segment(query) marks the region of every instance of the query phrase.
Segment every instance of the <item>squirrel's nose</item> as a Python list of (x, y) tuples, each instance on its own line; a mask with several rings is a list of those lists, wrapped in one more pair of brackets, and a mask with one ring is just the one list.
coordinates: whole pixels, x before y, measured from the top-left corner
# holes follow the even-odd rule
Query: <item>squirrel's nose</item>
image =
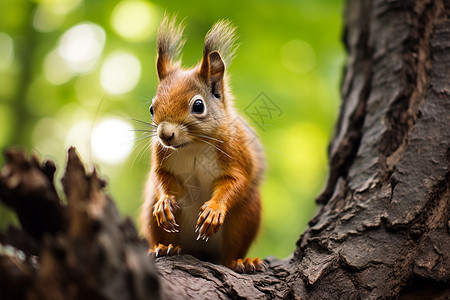
[(177, 128), (177, 124), (172, 123), (168, 122), (161, 122), (158, 126), (157, 130), (158, 136), (165, 146), (169, 146), (172, 144), (170, 143), (175, 143), (176, 138), (177, 140), (178, 133)]
[(159, 137), (163, 140), (167, 142), (171, 141), (174, 138), (175, 134), (174, 132), (169, 132), (169, 133), (161, 131), (159, 134)]

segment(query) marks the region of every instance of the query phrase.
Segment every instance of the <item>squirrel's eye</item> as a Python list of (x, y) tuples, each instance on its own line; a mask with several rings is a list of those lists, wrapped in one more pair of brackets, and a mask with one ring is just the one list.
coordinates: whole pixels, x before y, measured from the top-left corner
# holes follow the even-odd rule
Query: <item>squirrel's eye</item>
[(149, 111), (152, 117), (154, 116), (153, 105), (151, 105), (150, 104)]
[(202, 114), (205, 110), (205, 106), (202, 100), (198, 99), (194, 101), (192, 108), (192, 112), (198, 114)]

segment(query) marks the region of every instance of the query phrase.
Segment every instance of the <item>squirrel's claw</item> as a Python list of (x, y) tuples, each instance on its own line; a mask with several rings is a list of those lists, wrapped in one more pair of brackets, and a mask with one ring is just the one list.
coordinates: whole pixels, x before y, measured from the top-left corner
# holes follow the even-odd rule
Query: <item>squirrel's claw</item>
[(241, 259), (233, 260), (230, 266), (228, 266), (236, 272), (239, 273), (253, 274), (259, 272), (265, 272), (266, 270), (266, 264), (258, 258), (253, 259), (249, 258), (244, 259), (246, 260)]
[(215, 202), (207, 201), (201, 208), (198, 220), (196, 225), (195, 232), (199, 232), (197, 239), (203, 239), (206, 243), (210, 237), (219, 230), (224, 221), (225, 209), (216, 203)]
[(159, 245), (155, 245), (153, 249), (148, 250), (148, 255), (152, 256), (153, 258), (157, 258), (165, 256), (169, 256), (180, 255), (181, 251), (181, 249), (178, 245), (174, 247), (171, 243), (167, 246), (166, 246), (162, 244), (157, 244)]
[(176, 228), (180, 226), (176, 223), (174, 215), (175, 211), (179, 209), (179, 207), (174, 196), (163, 196), (160, 200), (155, 203), (153, 213), (156, 219), (158, 226), (168, 232), (173, 233), (179, 232), (180, 231)]

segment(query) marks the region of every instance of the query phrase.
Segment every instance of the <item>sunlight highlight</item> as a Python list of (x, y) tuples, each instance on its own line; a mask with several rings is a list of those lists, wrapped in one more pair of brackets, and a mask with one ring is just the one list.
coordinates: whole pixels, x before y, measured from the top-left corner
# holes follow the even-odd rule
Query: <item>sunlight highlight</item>
[(41, 0), (39, 5), (36, 9), (34, 13), (32, 24), (35, 29), (40, 32), (50, 32), (55, 30), (61, 26), (65, 22), (66, 15), (78, 7), (82, 6), (82, 0)]
[(91, 71), (97, 63), (102, 53), (106, 37), (105, 31), (98, 25), (91, 23), (82, 23), (71, 28), (65, 32), (60, 41), (58, 49), (58, 53), (66, 62), (67, 66), (77, 73), (85, 73)]
[(141, 74), (141, 65), (138, 59), (134, 55), (123, 52), (116, 52), (107, 57), (102, 65), (100, 77), (101, 84), (104, 89), (111, 94), (122, 94), (130, 91), (137, 85)]
[(158, 22), (158, 15), (156, 7), (152, 4), (148, 2), (131, 0), (133, 1), (122, 1), (116, 6), (111, 16), (111, 24), (115, 31), (124, 38), (133, 41), (141, 41), (146, 40), (155, 35)]
[(98, 160), (108, 164), (114, 165), (122, 163), (130, 154), (132, 150), (135, 137), (133, 127), (125, 121), (113, 118), (107, 118), (99, 122), (94, 128), (91, 140), (92, 149), (95, 160)]
[(14, 56), (14, 46), (12, 38), (7, 34), (6, 33), (0, 32), (0, 72), (9, 68), (13, 60)]
[(68, 67), (65, 60), (59, 55), (58, 51), (54, 50), (49, 53), (44, 60), (43, 67), (44, 74), (47, 80), (51, 83), (55, 85), (59, 85), (67, 82), (72, 79), (75, 73), (72, 69)]

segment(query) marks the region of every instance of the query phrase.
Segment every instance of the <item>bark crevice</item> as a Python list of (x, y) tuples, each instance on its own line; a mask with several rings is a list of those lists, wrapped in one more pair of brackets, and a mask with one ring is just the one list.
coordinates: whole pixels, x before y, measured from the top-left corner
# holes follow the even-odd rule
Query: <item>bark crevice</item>
[[(369, 19), (365, 18), (364, 12), (370, 11), (371, 7), (370, 3), (362, 1), (351, 11), (347, 10), (346, 14), (349, 24), (344, 30), (344, 43), (349, 54), (348, 60), (352, 62), (345, 67), (344, 78), (342, 84), (342, 90), (341, 95), (344, 100), (340, 108), (341, 112), (336, 125), (334, 136), (329, 146), (328, 152), (329, 158), (329, 173), (327, 181), (323, 190), (316, 199), (317, 204), (326, 204), (332, 195), (337, 182), (340, 177), (344, 178), (352, 164), (358, 151), (361, 140), (362, 132), (366, 110), (366, 103), (371, 89), (372, 75), (372, 60), (373, 52), (371, 47), (366, 47), (370, 38), (370, 26)], [(358, 23), (358, 27), (353, 25)]]

